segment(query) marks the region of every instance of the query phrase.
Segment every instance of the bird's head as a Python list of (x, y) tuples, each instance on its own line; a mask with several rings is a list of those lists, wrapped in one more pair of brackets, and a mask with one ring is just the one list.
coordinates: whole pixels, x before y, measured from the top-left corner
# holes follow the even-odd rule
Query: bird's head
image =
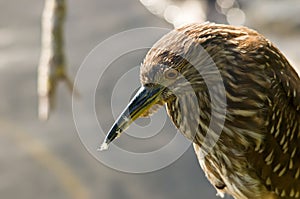
[(121, 135), (122, 132), (127, 129), (132, 122), (138, 118), (148, 116), (150, 115), (161, 106), (181, 95), (186, 95), (189, 93), (200, 92), (207, 89), (207, 82), (204, 76), (210, 81), (213, 81), (217, 70), (217, 67), (211, 67), (214, 63), (211, 58), (201, 44), (204, 43), (195, 34), (188, 32), (194, 28), (193, 26), (188, 26), (181, 29), (175, 29), (160, 39), (148, 52), (141, 66), (140, 73), (141, 86), (127, 106), (113, 125), (106, 137), (104, 142), (101, 147), (101, 151), (107, 148), (109, 143)]

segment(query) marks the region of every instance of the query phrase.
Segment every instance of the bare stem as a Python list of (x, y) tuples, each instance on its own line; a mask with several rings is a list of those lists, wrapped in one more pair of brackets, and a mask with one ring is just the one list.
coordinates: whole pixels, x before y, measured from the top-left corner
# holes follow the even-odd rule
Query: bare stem
[(57, 85), (60, 80), (65, 80), (70, 90), (73, 90), (73, 83), (66, 74), (66, 61), (64, 51), (64, 25), (66, 13), (66, 4), (65, 0), (46, 0), (42, 18), (42, 41), (41, 54), (40, 61), (38, 69), (38, 84), (39, 106), (39, 118), (42, 120), (47, 120), (49, 116), (50, 112), (54, 106), (54, 101)]

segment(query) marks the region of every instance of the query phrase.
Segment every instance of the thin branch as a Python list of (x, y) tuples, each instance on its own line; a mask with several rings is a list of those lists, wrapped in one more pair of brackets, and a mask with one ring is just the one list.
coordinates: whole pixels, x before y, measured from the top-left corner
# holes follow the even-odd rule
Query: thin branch
[(73, 88), (73, 83), (66, 74), (66, 61), (64, 51), (64, 25), (66, 13), (66, 4), (65, 0), (46, 0), (42, 18), (42, 47), (41, 52), (40, 63), (38, 69), (38, 84), (39, 106), (39, 118), (42, 120), (47, 120), (49, 116), (50, 112), (54, 106), (54, 101), (57, 85), (60, 80), (66, 81), (67, 84), (71, 91)]

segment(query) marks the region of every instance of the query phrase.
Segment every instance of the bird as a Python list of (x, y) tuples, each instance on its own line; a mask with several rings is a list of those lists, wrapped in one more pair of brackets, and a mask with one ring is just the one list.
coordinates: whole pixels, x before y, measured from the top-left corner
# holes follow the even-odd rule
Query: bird
[(286, 58), (275, 45), (261, 34), (254, 30), (243, 26), (234, 26), (207, 22), (189, 24), (172, 30), (155, 43), (146, 55), (140, 67), (140, 77), (141, 85), (138, 91), (112, 126), (101, 146), (101, 150), (105, 150), (112, 141), (120, 136), (136, 118), (150, 116), (159, 108), (164, 106), (170, 119), (183, 135), (192, 141), (197, 156), (202, 169), (219, 196), (230, 195), (237, 199), (285, 199), (300, 198), (300, 82), (299, 75)]

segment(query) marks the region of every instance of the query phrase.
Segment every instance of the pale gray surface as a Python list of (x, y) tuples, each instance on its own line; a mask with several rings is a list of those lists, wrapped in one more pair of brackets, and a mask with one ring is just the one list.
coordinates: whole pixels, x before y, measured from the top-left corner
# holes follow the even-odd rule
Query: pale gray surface
[[(35, 0), (27, 1), (19, 1), (15, 0), (7, 1), (1, 0), (0, 5), (0, 113), (0, 162), (0, 198), (10, 199), (21, 198), (25, 199), (38, 198), (48, 199), (84, 198), (123, 199), (136, 198), (162, 198), (166, 199), (197, 198), (210, 199), (215, 197), (215, 190), (208, 183), (198, 165), (194, 152), (190, 149), (172, 165), (162, 170), (151, 173), (137, 175), (118, 172), (104, 166), (93, 158), (85, 149), (78, 137), (72, 117), (71, 98), (64, 85), (59, 87), (56, 111), (52, 114), (50, 120), (46, 123), (38, 121), (37, 116), (36, 70), (39, 58), (40, 42), (40, 18), (43, 6), (42, 1)], [(69, 10), (67, 26), (67, 52), (70, 72), (73, 77), (84, 58), (95, 45), (111, 35), (131, 28), (149, 26), (171, 27), (169, 25), (153, 16), (136, 1), (130, 0), (102, 0), (78, 1), (69, 1)], [(299, 32), (292, 36), (270, 35), (283, 52), (295, 63), (300, 64), (298, 47), (300, 43)], [(106, 121), (105, 128), (109, 127), (113, 121)]]

